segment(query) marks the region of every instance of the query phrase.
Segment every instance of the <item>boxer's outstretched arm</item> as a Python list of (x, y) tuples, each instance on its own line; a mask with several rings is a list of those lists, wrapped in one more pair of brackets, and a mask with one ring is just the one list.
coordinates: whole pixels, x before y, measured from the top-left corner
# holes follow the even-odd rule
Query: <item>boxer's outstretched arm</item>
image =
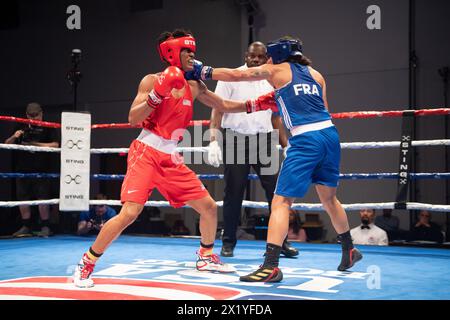
[(244, 69), (215, 68), (213, 69), (212, 74), (212, 80), (231, 81), (248, 81), (267, 80), (271, 77), (273, 69), (273, 65), (269, 64), (266, 64), (261, 66)]
[(229, 113), (246, 112), (246, 106), (245, 101), (237, 101), (224, 99), (207, 89), (206, 85), (202, 81), (197, 81), (198, 85), (198, 93), (197, 98), (199, 101), (207, 106), (217, 110), (223, 113)]
[(244, 101), (237, 101), (224, 99), (212, 92), (208, 90), (204, 92), (200, 93), (197, 97), (199, 101), (207, 106), (217, 110), (222, 113), (229, 113), (246, 112), (246, 105)]

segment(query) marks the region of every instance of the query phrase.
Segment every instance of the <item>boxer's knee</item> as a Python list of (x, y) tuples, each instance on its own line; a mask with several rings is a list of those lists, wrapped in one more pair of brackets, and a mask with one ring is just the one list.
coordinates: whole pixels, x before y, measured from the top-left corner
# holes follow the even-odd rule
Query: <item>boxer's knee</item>
[(272, 200), (271, 205), (272, 212), (277, 211), (280, 209), (287, 209), (289, 210), (292, 205), (294, 199), (286, 197), (277, 195), (275, 195)]
[(186, 204), (192, 207), (202, 218), (206, 218), (208, 219), (212, 218), (216, 219), (217, 217), (217, 205), (210, 195), (209, 195), (200, 199), (188, 201)]
[(206, 217), (212, 218), (216, 218), (217, 216), (217, 205), (215, 201), (211, 198), (204, 206), (201, 211), (200, 214)]
[(340, 205), (340, 203), (335, 195), (333, 196), (332, 196), (321, 199), (321, 202), (324, 208), (327, 212), (336, 212)]
[(316, 185), (316, 190), (320, 200), (324, 208), (328, 211), (328, 210), (332, 210), (339, 206), (340, 204), (336, 196), (336, 188), (334, 187), (330, 187), (323, 185)]
[(121, 224), (127, 226), (134, 222), (143, 210), (143, 205), (135, 203), (130, 202), (126, 202), (123, 206), (118, 216), (118, 220), (119, 220)]

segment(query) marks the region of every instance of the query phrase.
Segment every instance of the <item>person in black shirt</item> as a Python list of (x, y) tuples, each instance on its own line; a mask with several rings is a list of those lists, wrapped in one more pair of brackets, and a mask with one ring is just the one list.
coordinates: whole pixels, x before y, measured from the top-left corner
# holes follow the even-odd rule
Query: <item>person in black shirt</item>
[(439, 243), (442, 243), (444, 238), (440, 228), (437, 224), (431, 221), (431, 215), (429, 211), (425, 210), (421, 210), (418, 216), (418, 220), (416, 224), (413, 228), (411, 234), (411, 240), (419, 240), (431, 241)]
[[(14, 134), (4, 141), (7, 144), (16, 144), (46, 147), (58, 147), (59, 145), (54, 134), (54, 129), (27, 124), (21, 124), (14, 130)], [(21, 173), (38, 173), (47, 172), (50, 162), (49, 158), (50, 154), (45, 152), (17, 151), (14, 162), (15, 166), (14, 171)], [(50, 181), (46, 179), (18, 178), (16, 181), (16, 194), (19, 201), (48, 199), (50, 195)], [(23, 226), (18, 231), (13, 234), (14, 237), (22, 237), (31, 236), (31, 213), (30, 206), (26, 205), (19, 206)], [(51, 233), (49, 226), (49, 205), (39, 205), (39, 211), (41, 222), (41, 231), (37, 234), (39, 236), (48, 237)], [(26, 110), (27, 119), (38, 120), (42, 121), (43, 117), (43, 111), (41, 107), (38, 103), (28, 103)]]

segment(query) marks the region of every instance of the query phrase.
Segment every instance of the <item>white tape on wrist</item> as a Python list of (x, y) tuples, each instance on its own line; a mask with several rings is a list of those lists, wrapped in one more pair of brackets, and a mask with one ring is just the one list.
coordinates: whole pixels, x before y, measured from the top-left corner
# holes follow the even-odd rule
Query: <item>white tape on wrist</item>
[(256, 100), (248, 100), (247, 102), (246, 100), (246, 105), (247, 113), (251, 113), (256, 112)]
[(163, 100), (154, 90), (153, 88), (148, 95), (147, 103), (150, 107), (154, 108), (158, 106)]

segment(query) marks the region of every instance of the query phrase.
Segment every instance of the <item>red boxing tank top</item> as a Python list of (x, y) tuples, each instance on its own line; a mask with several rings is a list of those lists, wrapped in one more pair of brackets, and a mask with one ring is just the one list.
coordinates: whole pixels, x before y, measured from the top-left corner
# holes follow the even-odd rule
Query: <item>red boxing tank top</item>
[(193, 98), (189, 84), (185, 80), (185, 94), (180, 98), (176, 98), (171, 95), (163, 100), (163, 102), (142, 122), (142, 127), (165, 139), (172, 140), (181, 141), (184, 132), (192, 118), (193, 114)]

